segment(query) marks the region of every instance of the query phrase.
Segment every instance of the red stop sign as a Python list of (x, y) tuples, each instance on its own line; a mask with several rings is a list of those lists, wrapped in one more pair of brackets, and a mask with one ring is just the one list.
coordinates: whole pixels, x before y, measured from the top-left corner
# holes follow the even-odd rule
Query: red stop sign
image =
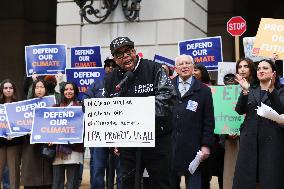
[(232, 17), (227, 23), (227, 32), (231, 34), (233, 36), (241, 36), (246, 30), (246, 21), (240, 16), (235, 16), (237, 17)]

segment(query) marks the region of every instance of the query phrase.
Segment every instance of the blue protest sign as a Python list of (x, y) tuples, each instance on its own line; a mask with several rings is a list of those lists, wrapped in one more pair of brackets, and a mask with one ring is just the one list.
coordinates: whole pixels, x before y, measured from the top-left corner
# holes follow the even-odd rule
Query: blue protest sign
[(86, 92), (88, 87), (89, 86), (94, 82), (98, 80), (103, 79), (105, 74), (104, 68), (68, 68), (67, 67), (66, 72), (67, 81), (75, 83), (78, 86), (79, 90), (79, 94), (78, 98), (81, 99), (84, 92)]
[(6, 138), (10, 132), (10, 131), (7, 121), (5, 108), (3, 104), (0, 104), (0, 137), (2, 137)]
[(25, 49), (26, 71), (26, 73), (28, 77), (35, 73), (38, 75), (54, 75), (60, 72), (64, 74), (65, 73), (66, 63), (66, 45), (50, 44), (46, 45), (38, 45), (26, 46)]
[(171, 59), (165, 57), (155, 54), (154, 59), (153, 61), (161, 64), (164, 64), (172, 68), (174, 68), (175, 64), (175, 61)]
[(34, 108), (41, 107), (49, 107), (54, 105), (55, 103), (55, 97), (53, 96), (47, 96), (42, 98), (38, 98), (22, 101), (12, 103), (8, 103), (4, 104), (7, 116), (8, 124), (11, 130), (11, 133), (29, 133), (31, 130), (33, 118), (33, 112)]
[(82, 143), (83, 139), (83, 127), (84, 129), (83, 120), (83, 116), (82, 107), (76, 107), (59, 107), (39, 108), (35, 108), (34, 115), (31, 137), (31, 143), (46, 143), (51, 142), (55, 144), (80, 143)]
[(71, 67), (102, 67), (101, 56), (101, 50), (100, 46), (96, 46), (86, 47), (81, 46), (79, 47), (71, 47), (70, 51), (71, 61)]
[(182, 41), (179, 42), (179, 53), (180, 55), (184, 54), (191, 55), (193, 58), (195, 63), (200, 63), (204, 65), (207, 69), (208, 70), (217, 70), (218, 68), (218, 62), (223, 62), (222, 47), (222, 41), (220, 36), (215, 37), (203, 38)]
[(4, 104), (0, 104), (0, 137), (5, 138), (13, 138), (22, 136), (25, 134), (17, 133), (13, 133), (13, 135), (10, 131), (9, 125), (7, 121), (7, 118)]

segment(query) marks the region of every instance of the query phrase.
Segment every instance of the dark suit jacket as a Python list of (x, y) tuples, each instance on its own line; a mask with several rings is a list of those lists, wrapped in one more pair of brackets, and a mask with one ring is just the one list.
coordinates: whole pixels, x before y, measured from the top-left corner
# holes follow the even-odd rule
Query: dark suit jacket
[(214, 135), (213, 135), (215, 123), (214, 118), (214, 111), (211, 90), (208, 86), (193, 78), (192, 85), (182, 98), (178, 89), (178, 77), (172, 79), (178, 95), (173, 111), (173, 136), (172, 134), (173, 142), (173, 170), (179, 172), (188, 173), (188, 166), (195, 157), (198, 150), (200, 150), (202, 145), (212, 146), (214, 142)]

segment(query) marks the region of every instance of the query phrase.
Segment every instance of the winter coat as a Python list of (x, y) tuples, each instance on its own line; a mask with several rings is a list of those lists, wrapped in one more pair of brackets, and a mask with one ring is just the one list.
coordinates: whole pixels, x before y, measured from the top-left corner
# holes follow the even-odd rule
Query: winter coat
[(107, 74), (104, 81), (105, 91), (104, 95), (107, 97), (114, 97), (118, 96), (123, 97), (140, 97), (155, 96), (155, 111), (156, 119), (155, 130), (156, 137), (158, 137), (169, 134), (172, 130), (171, 123), (170, 124), (173, 103), (175, 95), (175, 91), (170, 79), (167, 76), (164, 70), (161, 65), (149, 60), (145, 59), (140, 59), (137, 68), (133, 72), (134, 76), (132, 80), (128, 80), (125, 85), (120, 92), (117, 92), (115, 87), (124, 77), (125, 73), (126, 72), (119, 68), (114, 69), (111, 73)]
[(41, 150), (44, 144), (30, 144), (30, 137), (26, 134), (25, 139), (23, 146), (22, 157), (21, 178), (21, 185), (26, 186), (38, 186), (51, 185), (53, 176), (52, 171), (52, 161), (45, 159), (41, 154)]
[(178, 87), (179, 84), (178, 77), (172, 79), (178, 95), (176, 102), (173, 109), (173, 117), (172, 121), (173, 127), (172, 139), (173, 151), (173, 171), (184, 174), (188, 172), (188, 167), (191, 161), (195, 158), (196, 154), (201, 148), (204, 145), (210, 147), (214, 144), (214, 126), (215, 128), (214, 113), (213, 102), (212, 98), (211, 89), (207, 86), (194, 78), (192, 80), (192, 85), (186, 93), (181, 97)]
[(271, 107), (280, 114), (284, 114), (284, 91), (281, 89), (274, 89), (272, 93), (265, 92), (262, 98), (260, 86), (250, 87), (248, 96), (241, 94), (236, 105), (236, 111), (240, 114), (246, 114), (243, 126), (241, 130), (240, 139), (240, 147), (235, 170), (235, 174), (233, 184), (233, 189), (249, 189), (256, 188), (256, 183), (260, 183), (260, 188), (265, 189), (282, 189), (284, 186), (284, 174), (283, 170), (284, 166), (284, 149), (282, 145), (284, 144), (284, 128), (275, 122), (271, 120), (258, 116), (256, 111), (257, 107), (261, 105), (261, 102)]

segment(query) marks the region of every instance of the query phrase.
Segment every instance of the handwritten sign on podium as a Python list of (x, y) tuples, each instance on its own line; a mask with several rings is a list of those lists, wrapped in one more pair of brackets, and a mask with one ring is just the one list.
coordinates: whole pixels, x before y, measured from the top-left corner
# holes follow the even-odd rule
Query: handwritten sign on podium
[(84, 146), (87, 147), (155, 147), (155, 99), (154, 95), (149, 97), (126, 97), (104, 98), (93, 98), (84, 100), (85, 110), (85, 131)]

